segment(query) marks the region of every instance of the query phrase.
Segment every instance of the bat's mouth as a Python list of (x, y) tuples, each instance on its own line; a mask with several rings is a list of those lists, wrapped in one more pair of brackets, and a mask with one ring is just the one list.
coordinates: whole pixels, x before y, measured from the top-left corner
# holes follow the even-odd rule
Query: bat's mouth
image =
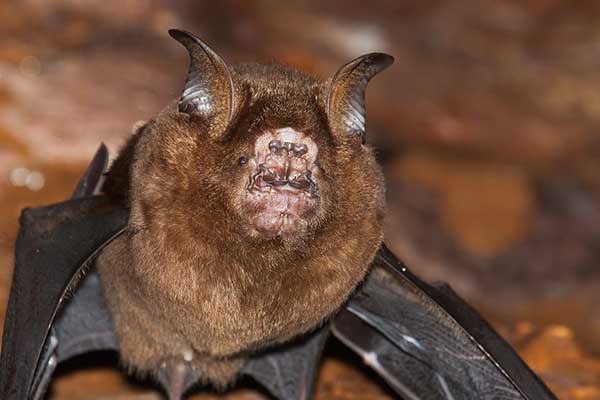
[(252, 171), (247, 182), (244, 199), (250, 210), (250, 219), (254, 229), (260, 233), (269, 236), (283, 236), (291, 234), (303, 228), (306, 224), (306, 218), (318, 205), (320, 197), (317, 181), (313, 174), (316, 170), (315, 162), (317, 153), (317, 146), (314, 141), (302, 133), (289, 128), (284, 128), (264, 133), (258, 138), (255, 144), (255, 154), (251, 161)]

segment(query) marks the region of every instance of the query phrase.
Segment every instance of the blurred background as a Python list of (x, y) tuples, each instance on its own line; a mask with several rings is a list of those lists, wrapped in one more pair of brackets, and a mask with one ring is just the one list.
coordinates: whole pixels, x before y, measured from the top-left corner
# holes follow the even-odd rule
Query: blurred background
[[(600, 106), (600, 2), (556, 0), (484, 1), (474, 0), (281, 1), (269, 0), (184, 1), (148, 0), (3, 0), (0, 6), (0, 323), (4, 317), (13, 264), (13, 247), (20, 208), (59, 201), (68, 196), (100, 142), (106, 142), (113, 156), (137, 121), (147, 119), (179, 95), (187, 69), (187, 52), (167, 35), (168, 27), (186, 28), (204, 39), (229, 62), (278, 60), (325, 78), (350, 59), (373, 50), (394, 54), (397, 63), (373, 81), (367, 95), (369, 141), (378, 148), (388, 181), (387, 243), (421, 278), (446, 281), (481, 311), (562, 399), (600, 399)], [(125, 379), (116, 369), (116, 357), (99, 355), (61, 367), (48, 398), (55, 399), (158, 399), (152, 386)], [(354, 359), (340, 359), (334, 352), (326, 357), (320, 375), (316, 399), (389, 399), (389, 392)], [(223, 397), (202, 393), (194, 399), (262, 399), (266, 397), (248, 387)]]

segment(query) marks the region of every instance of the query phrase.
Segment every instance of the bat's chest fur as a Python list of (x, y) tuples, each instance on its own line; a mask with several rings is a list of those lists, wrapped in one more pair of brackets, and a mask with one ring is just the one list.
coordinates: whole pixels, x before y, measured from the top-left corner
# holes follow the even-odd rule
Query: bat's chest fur
[[(111, 244), (99, 258), (98, 265), (115, 322), (124, 361), (139, 369), (153, 370), (166, 359), (181, 357), (191, 351), (200, 370), (206, 370), (205, 363), (217, 360), (239, 360), (242, 355), (291, 338), (314, 328), (339, 307), (365, 273), (372, 251), (360, 255), (350, 253), (351, 257), (340, 257), (334, 253), (327, 259), (317, 257), (289, 268), (271, 266), (271, 272), (252, 271), (257, 267), (250, 262), (244, 266), (229, 263), (204, 249), (192, 257), (184, 257), (178, 252), (164, 252), (155, 247), (154, 251), (141, 243), (124, 236)], [(219, 380), (210, 370), (203, 373)], [(142, 259), (135, 254), (146, 254)]]
[[(283, 340), (309, 329), (325, 317), (328, 311), (319, 300), (308, 293), (300, 293), (290, 297), (290, 290), (295, 290), (292, 274), (270, 272), (261, 276), (247, 270), (254, 265), (217, 264), (214, 259), (205, 259), (199, 257), (175, 263), (167, 263), (163, 266), (171, 271), (149, 279), (146, 274), (137, 274), (132, 277), (140, 288), (143, 298), (153, 298), (155, 318), (159, 318), (197, 352), (219, 357), (227, 357)], [(339, 303), (343, 294), (335, 292), (340, 299), (331, 298), (328, 303)]]

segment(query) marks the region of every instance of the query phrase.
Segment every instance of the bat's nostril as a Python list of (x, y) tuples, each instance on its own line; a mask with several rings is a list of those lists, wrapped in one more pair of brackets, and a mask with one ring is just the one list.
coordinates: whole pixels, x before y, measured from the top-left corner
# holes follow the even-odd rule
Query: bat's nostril
[(285, 186), (288, 182), (288, 180), (286, 179), (278, 179), (271, 182), (271, 185), (276, 187), (281, 186)]
[(270, 171), (269, 171), (263, 175), (262, 176), (262, 180), (267, 184), (276, 187), (283, 186), (287, 184), (288, 180), (279, 176), (275, 174)]
[(289, 181), (289, 185), (293, 188), (302, 190), (307, 189), (309, 188), (310, 184), (311, 183), (307, 180), (301, 179), (297, 180), (291, 180)]

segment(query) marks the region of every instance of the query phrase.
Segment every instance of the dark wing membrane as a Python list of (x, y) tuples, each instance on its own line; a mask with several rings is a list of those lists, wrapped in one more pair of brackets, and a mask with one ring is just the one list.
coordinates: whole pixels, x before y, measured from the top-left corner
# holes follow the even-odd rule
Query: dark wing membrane
[[(70, 288), (75, 287), (86, 265), (104, 245), (123, 230), (127, 220), (127, 211), (111, 204), (102, 196), (81, 198), (49, 206), (24, 210), (20, 220), (21, 226), (16, 245), (15, 267), (4, 329), (2, 352), (0, 356), (0, 398), (20, 400), (32, 398), (40, 393), (33, 387), (42, 380), (46, 363), (58, 362), (51, 359), (52, 349), (59, 346), (58, 339), (46, 340), (52, 328), (56, 316)], [(43, 369), (36, 372), (39, 366)]]
[(323, 348), (329, 333), (329, 327), (323, 327), (311, 334), (297, 339), (287, 344), (256, 355), (244, 366), (243, 374), (251, 377), (266, 388), (276, 398), (282, 400), (308, 400), (312, 398), (314, 384)]
[[(77, 355), (96, 350), (117, 350), (118, 346), (112, 323), (112, 319), (102, 292), (99, 278), (96, 271), (92, 269), (87, 271), (80, 281), (72, 282), (68, 289), (71, 295), (58, 314), (46, 338), (44, 347), (35, 372), (33, 385), (30, 391), (32, 400), (40, 399), (46, 390), (55, 369), (60, 362)], [(104, 174), (108, 164), (109, 154), (105, 145), (101, 144), (85, 172), (80, 179), (72, 196), (73, 199), (89, 196), (98, 193), (102, 185)]]
[(384, 245), (376, 257), (374, 268), (362, 287), (332, 323), (332, 331), (337, 338), (363, 357), (364, 361), (380, 374), (397, 393), (407, 400), (436, 400), (481, 399), (532, 400), (556, 399), (556, 398), (510, 347), (477, 312), (462, 300), (447, 287), (432, 287), (414, 276)]
[(98, 274), (95, 270), (90, 270), (83, 278), (74, 296), (68, 302), (57, 316), (53, 327), (55, 336), (57, 340), (56, 359), (58, 363), (84, 353), (100, 350), (118, 350), (118, 341), (114, 331), (112, 319), (102, 291), (100, 280)]
[(92, 269), (83, 275), (78, 286), (71, 284), (68, 289), (71, 294), (57, 314), (46, 338), (44, 347), (35, 371), (33, 384), (30, 390), (30, 396), (31, 400), (41, 399), (58, 364), (70, 358), (89, 352), (103, 350), (118, 350), (118, 342), (114, 329), (111, 315), (102, 292), (101, 285), (97, 272)]

